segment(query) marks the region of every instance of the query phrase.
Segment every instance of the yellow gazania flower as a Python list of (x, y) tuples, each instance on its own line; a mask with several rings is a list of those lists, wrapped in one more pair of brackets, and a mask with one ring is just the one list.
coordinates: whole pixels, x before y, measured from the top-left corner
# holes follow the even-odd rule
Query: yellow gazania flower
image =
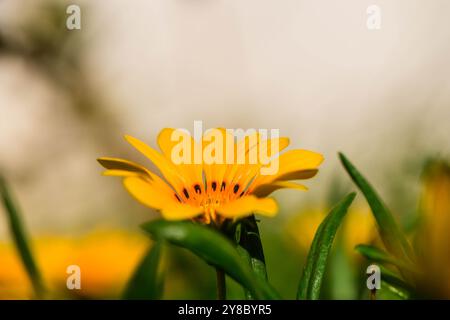
[[(322, 155), (308, 150), (290, 150), (278, 156), (280, 152), (288, 146), (289, 138), (275, 138), (263, 140), (259, 134), (248, 135), (236, 142), (231, 134), (224, 129), (214, 129), (221, 134), (222, 141), (232, 141), (223, 145), (223, 149), (212, 151), (215, 139), (207, 132), (203, 134), (201, 146), (187, 133), (183, 131), (184, 138), (190, 141), (191, 152), (181, 155), (191, 161), (178, 164), (172, 160), (174, 152), (178, 152), (179, 142), (171, 140), (175, 129), (165, 128), (160, 133), (158, 137), (159, 152), (134, 137), (125, 136), (126, 140), (149, 159), (160, 171), (164, 179), (139, 164), (121, 159), (104, 157), (97, 160), (106, 168), (105, 175), (120, 176), (124, 178), (124, 186), (134, 198), (146, 206), (159, 210), (165, 219), (170, 220), (196, 219), (205, 223), (213, 222), (219, 224), (225, 219), (236, 219), (256, 213), (268, 216), (274, 216), (278, 209), (275, 201), (267, 196), (277, 189), (288, 188), (306, 190), (306, 186), (288, 181), (313, 177), (318, 171), (318, 167), (323, 160)], [(234, 161), (222, 163), (208, 163), (203, 160), (195, 162), (195, 153), (198, 147), (202, 152), (220, 153), (228, 157), (231, 149)], [(253, 148), (261, 149), (272, 160), (268, 163), (248, 161)], [(261, 168), (268, 168), (273, 161), (278, 161), (278, 171), (271, 175), (261, 175)], [(245, 154), (245, 161), (240, 162), (236, 159), (238, 154)], [(182, 131), (176, 130), (178, 135)]]

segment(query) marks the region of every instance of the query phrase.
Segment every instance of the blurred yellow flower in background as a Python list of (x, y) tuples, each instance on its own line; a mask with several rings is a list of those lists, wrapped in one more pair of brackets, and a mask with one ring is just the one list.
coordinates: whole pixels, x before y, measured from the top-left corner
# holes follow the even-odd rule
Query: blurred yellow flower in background
[(295, 243), (303, 252), (307, 253), (313, 240), (316, 231), (325, 216), (325, 211), (317, 209), (311, 209), (311, 210), (303, 212), (294, 216), (294, 217), (288, 220), (286, 227), (288, 231), (288, 235), (294, 239)]
[[(130, 144), (152, 161), (159, 170), (165, 180), (144, 167), (128, 160), (106, 157), (98, 159), (101, 165), (106, 168), (105, 175), (120, 176), (124, 178), (124, 186), (135, 199), (147, 206), (161, 211), (163, 218), (171, 220), (196, 219), (206, 223), (214, 222), (219, 225), (226, 219), (236, 219), (257, 213), (269, 216), (275, 215), (278, 210), (276, 202), (267, 196), (276, 190), (286, 188), (306, 190), (306, 186), (288, 181), (314, 177), (324, 157), (316, 152), (304, 150), (290, 150), (277, 155), (289, 145), (289, 138), (263, 139), (259, 133), (250, 134), (235, 142), (235, 137), (225, 129), (215, 129), (205, 132), (200, 143), (196, 142), (190, 134), (182, 130), (166, 128), (161, 131), (158, 137), (158, 143), (161, 153), (137, 139), (130, 136), (125, 137)], [(271, 166), (275, 161), (278, 166), (276, 172), (266, 175), (261, 174), (261, 170)], [(214, 160), (210, 163), (203, 159), (203, 155), (209, 153)], [(174, 159), (174, 154), (183, 158), (180, 163)], [(180, 146), (187, 145), (180, 156)], [(262, 162), (261, 153), (267, 159), (267, 163)], [(257, 156), (252, 161), (251, 156), (255, 151)], [(200, 161), (195, 155), (200, 150)]]
[(0, 299), (23, 299), (32, 297), (32, 287), (19, 257), (14, 246), (8, 243), (0, 243), (0, 254), (1, 258), (0, 269)]
[[(364, 206), (358, 207), (350, 207), (344, 221), (341, 229), (338, 235), (342, 238), (342, 242), (348, 255), (356, 259), (360, 256), (354, 249), (356, 245), (363, 243), (372, 243), (377, 240), (376, 222), (369, 208)], [(309, 251), (312, 242), (317, 229), (326, 216), (327, 210), (314, 209), (302, 212), (293, 217), (287, 224), (287, 229), (289, 234), (294, 240), (297, 245), (306, 253)]]
[[(148, 238), (143, 235), (122, 230), (98, 230), (81, 237), (59, 237), (55, 236), (38, 238), (33, 241), (33, 246), (36, 257), (37, 263), (41, 271), (48, 290), (48, 296), (52, 298), (118, 298), (132, 273), (150, 244)], [(0, 299), (28, 299), (33, 297), (31, 284), (15, 249), (11, 243), (0, 243), (0, 254), (2, 258), (0, 266)], [(67, 278), (71, 275), (65, 272), (70, 265), (76, 265), (80, 267), (81, 273), (81, 289), (69, 290), (66, 285)]]
[(423, 175), (423, 188), (420, 208), (421, 214), (420, 228), (417, 237), (419, 255), (425, 278), (422, 281), (422, 285), (428, 288), (431, 294), (440, 297), (450, 298), (450, 208), (450, 168), (449, 164), (442, 161), (431, 161), (427, 166)]

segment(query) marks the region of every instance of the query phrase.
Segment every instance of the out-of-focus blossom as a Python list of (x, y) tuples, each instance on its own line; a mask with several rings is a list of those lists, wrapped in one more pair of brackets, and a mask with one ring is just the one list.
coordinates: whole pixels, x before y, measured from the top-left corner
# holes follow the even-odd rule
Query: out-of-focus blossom
[(303, 252), (308, 252), (316, 231), (318, 227), (324, 218), (325, 214), (324, 210), (314, 209), (309, 210), (299, 214), (290, 219), (287, 224), (288, 235), (294, 239), (296, 245), (298, 245)]
[(422, 279), (421, 284), (428, 293), (435, 296), (450, 298), (450, 208), (450, 168), (449, 164), (441, 161), (433, 161), (428, 164), (423, 175), (423, 186), (421, 202), (421, 214), (420, 229), (417, 235), (418, 248), (420, 260), (423, 270), (424, 279)]
[[(354, 250), (355, 246), (362, 243), (373, 243), (377, 238), (376, 223), (371, 213), (369, 208), (361, 207), (350, 207), (348, 212), (344, 220), (341, 230), (338, 235), (342, 237), (343, 244), (348, 255), (355, 258), (359, 256)], [(297, 215), (289, 222), (287, 227), (289, 233), (295, 241), (295, 242), (304, 252), (308, 252), (317, 229), (326, 216), (327, 210), (314, 209), (309, 211), (303, 212)]]
[[(43, 276), (49, 297), (56, 298), (118, 298), (125, 285), (148, 246), (149, 242), (146, 237), (138, 233), (132, 233), (121, 230), (100, 230), (79, 238), (59, 237), (55, 236), (38, 238), (33, 241), (33, 246), (37, 262)], [(26, 273), (14, 247), (10, 244), (2, 243), (0, 247), (1, 262), (0, 267), (0, 299), (27, 299), (32, 297), (32, 288)], [(66, 272), (69, 265), (76, 265), (80, 267), (81, 275), (81, 289), (69, 290), (66, 285), (67, 279), (70, 275)]]

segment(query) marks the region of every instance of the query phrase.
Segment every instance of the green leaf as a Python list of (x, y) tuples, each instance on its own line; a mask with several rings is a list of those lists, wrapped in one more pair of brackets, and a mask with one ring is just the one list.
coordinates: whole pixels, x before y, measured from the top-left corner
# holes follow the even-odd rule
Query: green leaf
[(346, 157), (341, 153), (338, 154), (344, 167), (354, 182), (364, 195), (370, 207), (377, 222), (380, 235), (383, 242), (388, 251), (398, 258), (401, 259), (414, 261), (413, 252), (405, 236), (398, 226), (394, 218), (387, 208), (383, 203), (377, 193), (369, 183)]
[(0, 192), (3, 204), (5, 208), (9, 222), (9, 226), (17, 249), (20, 255), (23, 264), (32, 283), (35, 294), (38, 298), (41, 298), (44, 292), (44, 288), (41, 275), (33, 257), (29, 244), (27, 234), (20, 217), (20, 212), (15, 202), (14, 202), (5, 180), (0, 175)]
[(403, 292), (409, 296), (411, 296), (414, 291), (415, 293), (415, 290), (413, 286), (407, 283), (402, 279), (400, 275), (385, 267), (381, 265), (380, 267), (382, 283), (383, 281), (387, 283), (391, 286)]
[(185, 221), (173, 221), (157, 220), (143, 224), (142, 228), (157, 240), (166, 240), (175, 245), (188, 249), (208, 263), (225, 271), (228, 275), (246, 288), (258, 299), (278, 299), (279, 295), (271, 287), (266, 281), (262, 281), (256, 277), (249, 265), (242, 260), (238, 251), (231, 241), (215, 230), (209, 227)]
[(350, 193), (336, 205), (322, 222), (317, 230), (310, 249), (302, 277), (300, 281), (297, 295), (297, 299), (311, 299), (315, 300), (319, 298), (321, 285), (326, 267), (328, 258), (336, 232), (356, 194), (354, 193)]
[(412, 265), (403, 261), (378, 248), (368, 245), (360, 244), (355, 247), (355, 250), (368, 259), (374, 262), (391, 264), (397, 267), (401, 270), (408, 272), (412, 272), (412, 273), (416, 272)]
[[(418, 274), (414, 267), (394, 257), (388, 253), (378, 248), (368, 245), (364, 245), (360, 244), (355, 247), (356, 252), (357, 251), (367, 259), (377, 263), (384, 264), (388, 264), (396, 266), (402, 273), (413, 274)], [(402, 278), (402, 276), (387, 268), (382, 265), (379, 265), (381, 273), (381, 278), (385, 283), (391, 287), (389, 291), (393, 293), (403, 293), (403, 295), (411, 296), (411, 295), (415, 290), (413, 286), (405, 282)], [(393, 290), (394, 287), (397, 290)]]
[(410, 295), (408, 291), (402, 290), (402, 289), (392, 285), (389, 283), (383, 280), (381, 282), (381, 289), (389, 292), (395, 296), (399, 299), (405, 300), (409, 299)]
[(123, 295), (123, 299), (143, 299), (156, 300), (161, 298), (163, 291), (163, 274), (161, 266), (163, 246), (162, 242), (155, 242), (151, 248), (146, 253), (134, 272), (127, 285)]
[[(258, 226), (256, 221), (254, 215), (251, 216), (243, 219), (240, 225), (239, 236), (239, 251), (242, 257), (248, 262), (256, 276), (260, 278), (263, 282), (268, 280), (265, 262), (265, 259)], [(253, 297), (247, 289), (245, 294), (247, 299), (253, 299)]]

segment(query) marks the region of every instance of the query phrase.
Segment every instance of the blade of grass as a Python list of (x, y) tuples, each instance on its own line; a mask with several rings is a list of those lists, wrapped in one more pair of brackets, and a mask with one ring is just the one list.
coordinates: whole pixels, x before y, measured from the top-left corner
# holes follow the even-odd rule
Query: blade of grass
[(310, 299), (315, 300), (319, 298), (321, 286), (327, 263), (329, 253), (331, 249), (334, 238), (338, 228), (347, 212), (348, 208), (355, 198), (356, 193), (351, 193), (339, 202), (331, 211), (319, 226), (312, 243), (302, 277), (300, 281), (297, 295), (297, 299)]
[(35, 294), (37, 298), (43, 298), (44, 288), (41, 275), (33, 257), (30, 247), (26, 231), (22, 222), (20, 212), (16, 203), (12, 197), (6, 182), (2, 176), (0, 176), (0, 192), (3, 204), (8, 218), (10, 231), (13, 237), (15, 244), (33, 287)]
[(208, 227), (190, 222), (180, 221), (173, 221), (158, 220), (143, 224), (142, 228), (157, 240), (166, 240), (175, 245), (188, 249), (208, 263), (223, 270), (232, 278), (249, 290), (256, 299), (278, 299), (279, 295), (274, 290), (266, 281), (261, 281), (253, 272), (249, 265), (243, 261), (238, 251), (231, 241), (219, 232)]
[(152, 246), (146, 253), (134, 272), (127, 285), (123, 295), (123, 299), (143, 300), (144, 299), (154, 300), (161, 299), (163, 292), (163, 271), (161, 270), (163, 245), (162, 242), (155, 242)]
[(383, 242), (388, 251), (398, 258), (415, 262), (413, 252), (405, 236), (398, 226), (394, 218), (382, 201), (374, 189), (370, 184), (347, 158), (341, 153), (338, 154), (344, 167), (354, 182), (364, 195), (370, 207), (377, 222), (380, 235)]

